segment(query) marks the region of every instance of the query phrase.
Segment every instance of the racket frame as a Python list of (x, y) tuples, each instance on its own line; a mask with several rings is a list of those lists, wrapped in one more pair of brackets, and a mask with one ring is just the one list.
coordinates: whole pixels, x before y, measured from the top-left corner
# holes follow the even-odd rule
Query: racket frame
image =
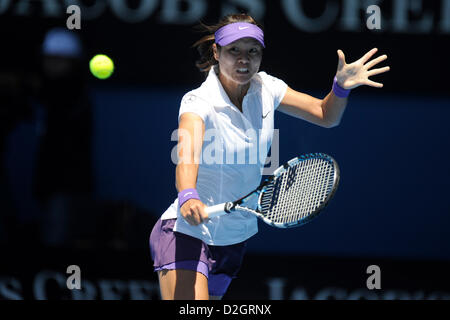
[[(249, 212), (255, 215), (269, 225), (279, 228), (289, 228), (301, 226), (307, 223), (319, 215), (333, 197), (338, 187), (340, 179), (340, 170), (336, 161), (329, 155), (321, 153), (309, 153), (292, 159), (275, 170), (273, 174), (267, 178), (259, 185), (257, 189), (251, 192), (245, 196), (233, 202), (228, 202), (209, 207), (208, 210), (210, 218), (230, 213), (234, 211), (240, 211)], [(291, 167), (293, 167), (300, 162), (312, 159), (319, 159), (317, 158), (325, 159), (334, 165), (332, 189), (324, 200), (312, 213), (301, 219), (293, 222), (285, 223), (278, 223), (266, 218), (262, 212), (261, 201), (265, 191), (270, 183)], [(256, 194), (258, 197), (257, 209), (252, 209), (241, 205)]]

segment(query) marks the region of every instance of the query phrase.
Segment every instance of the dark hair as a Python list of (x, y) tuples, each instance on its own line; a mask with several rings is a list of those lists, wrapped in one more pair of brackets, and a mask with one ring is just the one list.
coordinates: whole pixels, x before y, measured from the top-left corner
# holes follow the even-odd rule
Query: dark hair
[[(226, 25), (237, 22), (245, 22), (254, 24), (263, 29), (250, 15), (243, 13), (239, 14), (231, 14), (224, 17), (216, 24), (212, 25), (207, 25), (202, 23), (196, 28), (203, 32), (207, 32), (209, 34), (204, 36), (196, 42), (194, 43), (192, 47), (196, 47), (201, 57), (194, 63), (201, 72), (208, 72), (217, 62), (214, 57), (213, 51), (212, 47), (215, 42), (215, 38), (214, 34), (217, 30)], [(217, 46), (220, 50), (220, 47), (217, 43)]]

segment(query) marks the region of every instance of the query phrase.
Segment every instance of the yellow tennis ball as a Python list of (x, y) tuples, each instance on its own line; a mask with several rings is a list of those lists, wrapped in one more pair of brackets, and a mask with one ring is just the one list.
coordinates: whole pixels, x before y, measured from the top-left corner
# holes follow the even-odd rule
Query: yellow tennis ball
[(106, 79), (111, 76), (114, 70), (114, 64), (112, 60), (107, 56), (103, 54), (96, 54), (90, 61), (89, 65), (91, 73), (96, 77), (100, 79)]

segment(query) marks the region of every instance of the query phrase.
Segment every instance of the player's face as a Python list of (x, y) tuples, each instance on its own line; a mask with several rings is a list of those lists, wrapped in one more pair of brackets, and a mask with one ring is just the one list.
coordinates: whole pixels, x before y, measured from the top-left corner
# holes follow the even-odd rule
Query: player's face
[(246, 84), (250, 81), (254, 74), (258, 72), (262, 59), (263, 48), (259, 42), (252, 38), (242, 38), (223, 47), (219, 50), (215, 50), (215, 56), (219, 63), (220, 72), (228, 79), (241, 85)]

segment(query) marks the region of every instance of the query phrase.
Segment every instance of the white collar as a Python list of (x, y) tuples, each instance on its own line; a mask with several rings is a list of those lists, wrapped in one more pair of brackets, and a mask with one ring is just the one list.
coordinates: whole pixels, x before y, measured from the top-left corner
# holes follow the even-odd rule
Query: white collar
[[(216, 69), (219, 65), (214, 65), (210, 70), (207, 78), (205, 83), (210, 94), (210, 101), (216, 106), (231, 106), (234, 104), (230, 100), (221, 83), (216, 73)], [(260, 78), (258, 74), (255, 74), (250, 82), (250, 86), (248, 90), (246, 95), (252, 94), (256, 92), (261, 86), (256, 85), (262, 81), (258, 81), (259, 77)]]

